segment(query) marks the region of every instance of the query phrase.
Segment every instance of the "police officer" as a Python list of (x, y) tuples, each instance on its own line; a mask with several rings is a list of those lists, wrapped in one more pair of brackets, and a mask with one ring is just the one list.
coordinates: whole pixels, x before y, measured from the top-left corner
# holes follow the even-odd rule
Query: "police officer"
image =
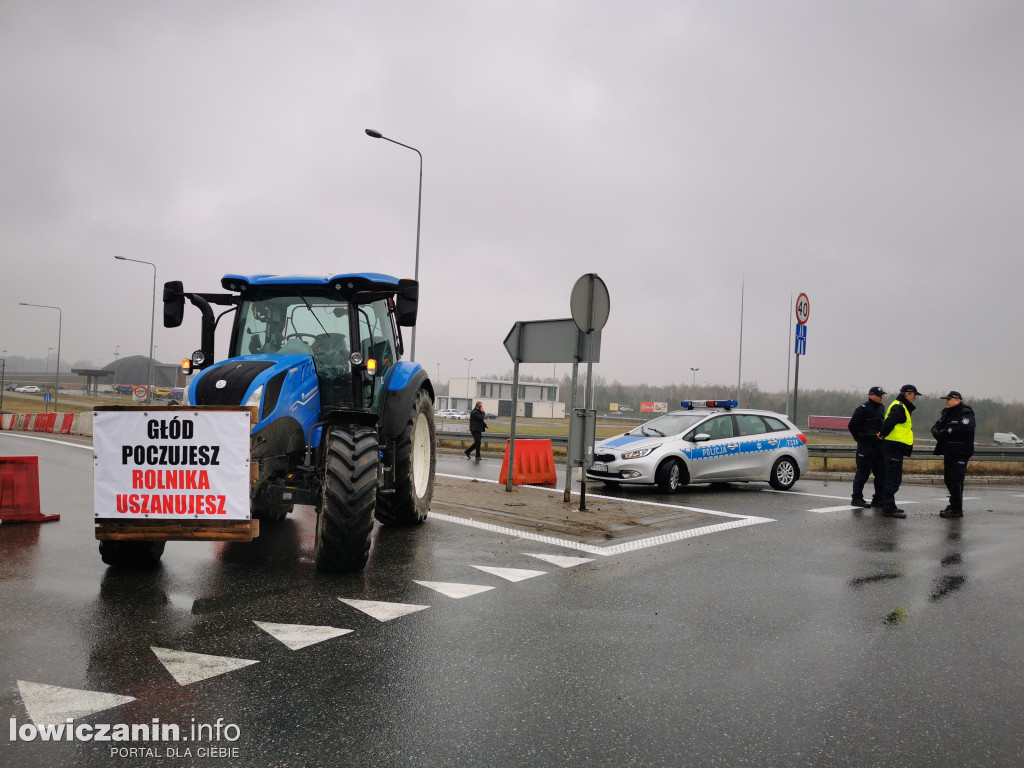
[(906, 513), (896, 507), (895, 495), (901, 485), (903, 472), (903, 459), (912, 455), (913, 443), (912, 413), (915, 409), (914, 403), (919, 393), (914, 385), (908, 384), (901, 387), (899, 394), (886, 410), (885, 417), (879, 435), (882, 441), (885, 466), (885, 480), (881, 515), (896, 518), (906, 518)]
[[(856, 407), (847, 427), (857, 443), (856, 465), (857, 469), (853, 482), (851, 505), (858, 507), (881, 507), (884, 487), (884, 459), (881, 441), (879, 437), (885, 414), (883, 396), (887, 393), (878, 386), (874, 386), (869, 389), (867, 401)], [(863, 490), (870, 474), (874, 476), (874, 492), (870, 503), (864, 499)]]
[(944, 481), (949, 493), (949, 505), (939, 513), (942, 518), (963, 518), (963, 492), (968, 461), (974, 450), (974, 437), (976, 425), (975, 415), (971, 407), (963, 402), (960, 392), (952, 390), (945, 397), (945, 406), (931, 431), (936, 440), (935, 454), (944, 456)]

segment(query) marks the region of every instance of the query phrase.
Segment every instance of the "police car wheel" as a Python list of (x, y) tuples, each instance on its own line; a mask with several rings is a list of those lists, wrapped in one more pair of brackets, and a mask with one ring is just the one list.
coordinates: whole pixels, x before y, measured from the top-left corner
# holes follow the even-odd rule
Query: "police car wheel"
[(777, 460), (772, 468), (769, 482), (772, 487), (777, 490), (788, 490), (793, 487), (799, 476), (799, 470), (793, 461), (788, 457), (782, 457)]
[(665, 493), (672, 493), (678, 491), (686, 482), (684, 478), (685, 469), (678, 460), (672, 459), (665, 462), (658, 467), (655, 478), (657, 484), (660, 490)]

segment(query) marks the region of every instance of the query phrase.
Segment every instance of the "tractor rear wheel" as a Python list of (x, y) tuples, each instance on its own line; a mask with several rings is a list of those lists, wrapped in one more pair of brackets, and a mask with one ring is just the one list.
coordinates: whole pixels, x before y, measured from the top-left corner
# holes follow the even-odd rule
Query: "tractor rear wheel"
[(407, 424), (395, 444), (395, 487), (393, 493), (378, 496), (375, 516), (384, 525), (408, 526), (421, 523), (426, 519), (431, 501), (436, 467), (436, 442), (432, 406), (429, 396), (426, 391), (420, 390), (413, 405)]
[(353, 425), (332, 429), (327, 438), (323, 485), (323, 494), (316, 525), (314, 553), (317, 568), (322, 571), (355, 571), (364, 568), (368, 558), (377, 492), (377, 480), (379, 457), (376, 431), (369, 427)]
[(103, 540), (99, 541), (99, 551), (102, 561), (109, 566), (126, 568), (141, 569), (152, 568), (157, 565), (163, 553), (165, 546), (165, 541), (124, 541)]

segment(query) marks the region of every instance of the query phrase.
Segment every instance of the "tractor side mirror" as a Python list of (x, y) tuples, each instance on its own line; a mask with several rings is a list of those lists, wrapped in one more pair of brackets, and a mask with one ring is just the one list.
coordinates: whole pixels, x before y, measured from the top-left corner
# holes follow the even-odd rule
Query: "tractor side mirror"
[(395, 309), (396, 323), (402, 327), (414, 327), (416, 322), (418, 303), (419, 283), (413, 280), (400, 280)]
[(179, 281), (169, 281), (164, 284), (163, 296), (164, 308), (164, 328), (174, 328), (181, 325), (184, 315), (185, 299), (183, 291), (183, 283)]

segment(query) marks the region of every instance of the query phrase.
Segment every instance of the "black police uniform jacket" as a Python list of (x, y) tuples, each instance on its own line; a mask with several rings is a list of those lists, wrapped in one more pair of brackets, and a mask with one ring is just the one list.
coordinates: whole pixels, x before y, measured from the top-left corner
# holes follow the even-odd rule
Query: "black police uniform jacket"
[(847, 427), (854, 438), (859, 442), (864, 441), (879, 442), (877, 435), (881, 430), (885, 414), (885, 405), (869, 400), (856, 407)]
[(975, 414), (970, 406), (962, 402), (956, 406), (943, 409), (931, 432), (937, 441), (934, 454), (962, 458), (973, 455), (976, 424)]

